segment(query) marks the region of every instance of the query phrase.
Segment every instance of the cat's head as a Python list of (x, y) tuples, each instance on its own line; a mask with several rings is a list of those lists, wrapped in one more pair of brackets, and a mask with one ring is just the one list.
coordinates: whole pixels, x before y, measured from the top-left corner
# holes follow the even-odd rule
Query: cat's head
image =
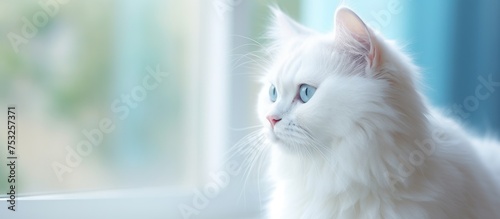
[(385, 70), (386, 59), (391, 59), (391, 54), (385, 54), (379, 38), (351, 9), (341, 8), (336, 11), (334, 32), (326, 34), (320, 34), (302, 26), (277, 9), (273, 9), (274, 21), (270, 28), (272, 63), (264, 79), (264, 85), (259, 97), (258, 113), (269, 140), (285, 150), (312, 153), (331, 148), (336, 141), (347, 141), (358, 138), (368, 138), (376, 133), (377, 128), (397, 129), (397, 126), (383, 120), (398, 116), (398, 111), (391, 102), (399, 94), (390, 94), (397, 88), (393, 86), (412, 86), (409, 76), (395, 76)]

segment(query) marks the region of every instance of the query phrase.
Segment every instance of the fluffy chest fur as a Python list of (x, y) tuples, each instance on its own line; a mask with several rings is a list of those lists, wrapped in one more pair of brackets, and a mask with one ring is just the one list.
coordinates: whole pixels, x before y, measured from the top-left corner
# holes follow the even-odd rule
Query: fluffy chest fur
[[(415, 150), (401, 157), (396, 166), (384, 166), (379, 164), (386, 154), (365, 154), (365, 159), (359, 162), (342, 162), (349, 158), (349, 154), (329, 155), (328, 159), (310, 160), (284, 153), (278, 149), (273, 150), (273, 161), (270, 171), (275, 187), (268, 209), (270, 218), (496, 218), (500, 211), (494, 206), (499, 206), (499, 184), (484, 167), (473, 145), (469, 145), (467, 140), (463, 138), (461, 130), (449, 129), (449, 121), (439, 121), (446, 123), (449, 132), (435, 131), (436, 136), (429, 138), (436, 148), (428, 156), (425, 152), (430, 146), (419, 147), (416, 143), (412, 146)], [(344, 160), (332, 161), (345, 155)], [(482, 150), (488, 150), (482, 146)]]

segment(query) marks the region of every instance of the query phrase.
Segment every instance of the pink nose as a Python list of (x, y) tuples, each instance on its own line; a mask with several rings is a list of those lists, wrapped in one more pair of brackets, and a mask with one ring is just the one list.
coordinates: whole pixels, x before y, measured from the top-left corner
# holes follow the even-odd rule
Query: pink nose
[(275, 124), (281, 120), (281, 118), (277, 116), (272, 115), (268, 115), (270, 116), (267, 116), (268, 121), (270, 122), (272, 128), (273, 127), (274, 129)]

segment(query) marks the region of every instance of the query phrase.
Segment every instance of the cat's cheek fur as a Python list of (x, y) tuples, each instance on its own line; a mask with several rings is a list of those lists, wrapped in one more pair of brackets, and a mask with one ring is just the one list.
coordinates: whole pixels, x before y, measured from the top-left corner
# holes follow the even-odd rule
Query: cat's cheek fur
[(315, 133), (321, 133), (322, 136), (326, 135), (336, 138), (347, 138), (363, 121), (370, 120), (370, 118), (364, 118), (368, 115), (373, 114), (386, 110), (389, 110), (384, 103), (384, 95), (387, 89), (387, 82), (380, 80), (375, 80), (361, 76), (353, 75), (355, 76), (332, 76), (325, 79), (321, 84), (315, 97), (318, 101), (317, 105), (310, 108), (306, 112), (302, 113), (308, 117), (305, 121), (309, 123), (306, 127), (315, 127)]

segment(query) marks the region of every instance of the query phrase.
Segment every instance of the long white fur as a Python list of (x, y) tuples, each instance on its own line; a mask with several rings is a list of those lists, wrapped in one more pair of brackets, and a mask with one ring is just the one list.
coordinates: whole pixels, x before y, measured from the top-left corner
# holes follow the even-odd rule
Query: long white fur
[[(259, 100), (258, 112), (271, 146), (271, 162), (269, 173), (275, 187), (267, 209), (269, 218), (276, 219), (311, 218), (315, 219), (332, 218), (500, 218), (500, 143), (490, 140), (485, 140), (471, 136), (455, 122), (445, 117), (437, 110), (430, 107), (418, 90), (418, 70), (399, 48), (366, 26), (350, 9), (342, 8), (337, 10), (335, 31), (328, 34), (319, 34), (302, 26), (274, 7), (274, 21), (269, 34), (273, 41), (269, 48), (272, 55), (273, 65), (269, 68)], [(309, 102), (303, 103), (296, 99), (300, 84), (308, 84), (318, 88)], [(278, 100), (274, 103), (270, 101), (268, 91), (271, 83), (278, 89)], [(282, 117), (273, 129), (265, 118), (270, 114)]]

